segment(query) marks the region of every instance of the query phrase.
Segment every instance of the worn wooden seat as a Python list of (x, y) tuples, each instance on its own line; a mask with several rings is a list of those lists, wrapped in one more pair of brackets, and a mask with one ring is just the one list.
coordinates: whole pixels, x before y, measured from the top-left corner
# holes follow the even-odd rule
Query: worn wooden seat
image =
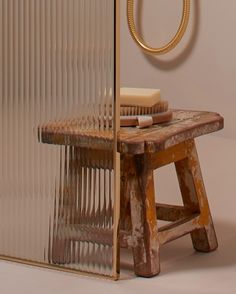
[[(156, 275), (160, 272), (159, 252), (160, 246), (184, 235), (190, 233), (194, 247), (197, 251), (208, 252), (216, 249), (218, 245), (205, 190), (194, 140), (196, 137), (217, 131), (223, 128), (223, 119), (220, 115), (211, 112), (175, 110), (172, 121), (166, 124), (156, 125), (146, 129), (126, 128), (121, 129), (118, 141), (118, 150), (121, 154), (121, 210), (120, 241), (121, 247), (130, 247), (133, 251), (135, 273), (140, 276), (149, 277)], [(94, 148), (98, 151), (100, 146), (95, 133), (82, 133), (74, 123), (48, 124), (42, 128), (41, 138), (43, 143), (77, 146), (78, 150), (86, 147), (87, 139), (94, 140)], [(182, 206), (159, 204), (155, 203), (155, 196), (153, 176), (153, 170), (172, 163), (175, 165), (184, 205)], [(106, 140), (108, 150), (99, 150), (109, 154), (109, 149), (112, 145), (112, 136), (106, 134), (98, 140)], [(162, 227), (158, 227), (158, 219), (172, 222)], [(104, 166), (104, 168), (112, 168), (112, 166)], [(110, 238), (105, 238), (108, 243)], [(110, 232), (102, 232), (106, 235)]]

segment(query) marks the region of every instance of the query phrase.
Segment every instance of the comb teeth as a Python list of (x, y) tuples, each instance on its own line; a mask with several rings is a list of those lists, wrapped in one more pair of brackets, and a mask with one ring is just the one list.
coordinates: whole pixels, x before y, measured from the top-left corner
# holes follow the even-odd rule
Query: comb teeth
[(158, 113), (165, 112), (167, 111), (169, 106), (168, 101), (161, 101), (151, 107), (132, 106), (121, 106), (120, 109), (120, 115), (123, 116), (141, 115), (154, 114)]

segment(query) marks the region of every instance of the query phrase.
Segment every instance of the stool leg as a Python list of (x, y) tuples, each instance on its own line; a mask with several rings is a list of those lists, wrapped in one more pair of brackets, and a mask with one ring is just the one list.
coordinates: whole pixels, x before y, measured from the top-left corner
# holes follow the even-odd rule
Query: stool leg
[[(60, 194), (59, 199), (55, 200), (55, 210), (56, 206), (58, 211), (54, 213), (55, 217), (54, 222), (55, 222), (53, 235), (51, 256), (49, 257), (53, 263), (60, 264), (68, 264), (74, 262), (75, 258), (74, 257), (75, 250), (71, 250), (71, 246), (73, 241), (67, 238), (64, 233), (66, 226), (72, 224), (76, 224), (76, 205), (78, 173), (81, 172), (81, 168), (79, 164), (79, 148), (70, 147), (66, 149), (66, 153), (65, 157), (68, 158), (65, 165), (65, 178), (61, 190)], [(58, 235), (58, 230), (60, 232)]]
[(217, 249), (218, 245), (213, 223), (210, 211), (207, 197), (204, 185), (197, 153), (194, 141), (192, 140), (187, 143), (188, 153), (188, 157), (175, 163), (178, 178), (183, 200), (185, 206), (192, 210), (193, 213), (200, 213), (199, 224), (203, 227), (199, 229), (192, 232), (191, 235), (194, 248), (198, 251), (205, 252), (209, 252)]
[(157, 275), (160, 271), (159, 254), (159, 245), (157, 233), (157, 224), (153, 176), (153, 171), (148, 169), (146, 165), (144, 156), (135, 156), (126, 161), (126, 168), (129, 173), (129, 180), (127, 184), (127, 189), (130, 196), (130, 203), (132, 227), (132, 234), (134, 242), (133, 250), (134, 262), (134, 270), (137, 276), (150, 277)]
[(132, 231), (131, 215), (130, 206), (130, 198), (129, 189), (127, 186), (129, 182), (129, 178), (130, 174), (129, 169), (126, 164), (127, 163), (126, 158), (126, 156), (122, 155), (121, 156), (121, 168), (120, 187), (120, 230), (124, 230), (130, 232)]

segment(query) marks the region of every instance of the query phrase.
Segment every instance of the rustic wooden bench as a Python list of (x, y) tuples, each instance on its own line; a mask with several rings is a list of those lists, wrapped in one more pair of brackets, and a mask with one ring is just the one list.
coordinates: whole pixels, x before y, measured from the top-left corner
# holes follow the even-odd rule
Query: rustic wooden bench
[[(132, 247), (134, 260), (134, 270), (137, 275), (145, 277), (155, 276), (160, 272), (159, 251), (160, 246), (184, 235), (190, 233), (195, 251), (208, 252), (215, 250), (218, 245), (199, 164), (194, 138), (223, 129), (223, 118), (218, 114), (210, 112), (196, 111), (175, 110), (172, 122), (156, 125), (146, 129), (130, 128), (122, 128), (118, 140), (118, 150), (121, 155), (121, 202), (120, 247)], [(86, 134), (76, 128), (76, 124), (52, 123), (44, 126), (42, 130), (41, 139), (43, 143), (55, 144), (71, 146), (77, 146), (78, 150), (85, 146), (89, 136), (90, 143), (94, 138), (94, 148), (99, 150), (99, 140), (106, 140), (108, 147), (113, 138), (101, 137), (97, 138), (94, 133)], [(175, 164), (176, 171), (183, 200), (183, 206), (161, 204), (155, 203), (155, 196), (153, 174), (154, 170), (171, 163)], [(163, 220), (171, 223), (161, 227), (158, 226), (158, 220)]]

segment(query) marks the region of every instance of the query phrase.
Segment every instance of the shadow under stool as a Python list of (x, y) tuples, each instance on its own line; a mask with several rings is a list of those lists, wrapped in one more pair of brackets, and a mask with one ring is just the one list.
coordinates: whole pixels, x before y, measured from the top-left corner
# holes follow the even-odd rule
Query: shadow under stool
[[(147, 129), (129, 128), (121, 128), (118, 140), (118, 151), (121, 156), (121, 177), (120, 228), (119, 235), (121, 247), (132, 248), (135, 274), (139, 276), (146, 277), (156, 276), (160, 271), (160, 264), (159, 251), (161, 246), (182, 236), (190, 233), (194, 249), (203, 252), (209, 252), (215, 250), (218, 245), (204, 185), (194, 139), (200, 136), (217, 131), (223, 128), (223, 119), (218, 113), (199, 111), (174, 110), (172, 122), (155, 125)], [(153, 171), (168, 164), (174, 164), (182, 196), (183, 206), (160, 204), (155, 202)], [(68, 123), (59, 125), (55, 124), (45, 125), (42, 130), (42, 143), (54, 144), (74, 147), (75, 153), (80, 153), (81, 133), (80, 135), (72, 124), (69, 128)], [(60, 257), (60, 250), (67, 250), (71, 245), (60, 240), (55, 235), (53, 247), (52, 258), (55, 263), (69, 262)], [(90, 164), (95, 166), (98, 153), (93, 150), (86, 150), (90, 157)], [(73, 154), (73, 158), (70, 158), (72, 165), (76, 165), (77, 171), (85, 165)], [(73, 191), (64, 202), (65, 206), (73, 203)], [(158, 226), (158, 220), (169, 221), (168, 225)], [(113, 166), (106, 166), (106, 161), (101, 168), (112, 170)], [(105, 151), (107, 158), (112, 157), (112, 152)], [(80, 221), (74, 217), (73, 224)], [(76, 240), (76, 235), (70, 241)]]

